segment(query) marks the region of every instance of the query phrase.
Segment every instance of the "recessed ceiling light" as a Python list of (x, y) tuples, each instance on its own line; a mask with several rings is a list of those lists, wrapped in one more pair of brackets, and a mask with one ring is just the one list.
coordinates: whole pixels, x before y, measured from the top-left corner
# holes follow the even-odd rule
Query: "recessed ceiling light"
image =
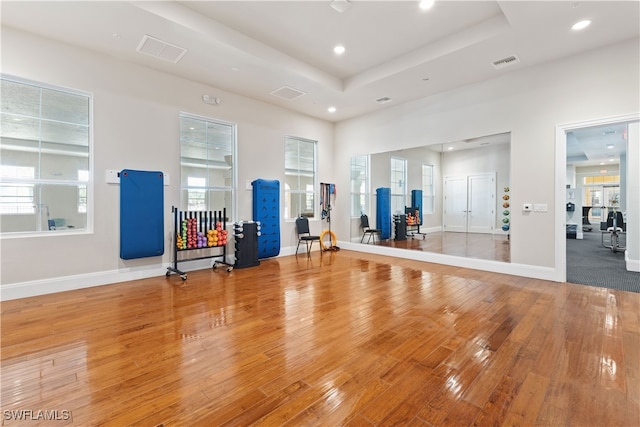
[(607, 149), (613, 149), (614, 147), (614, 145), (613, 144), (609, 144), (608, 146), (607, 144)]
[(345, 51), (346, 50), (344, 46), (340, 45), (338, 45), (334, 47), (334, 53), (338, 55), (342, 55)]
[(616, 160), (614, 158), (610, 158), (609, 161), (612, 162)]
[(447, 148), (449, 149), (447, 150), (451, 150), (455, 149), (451, 146)]
[(571, 27), (573, 31), (574, 30), (581, 30), (587, 27), (591, 24), (591, 21), (589, 20), (584, 20), (576, 23)]
[(336, 111), (336, 107), (330, 106), (332, 107), (328, 107), (328, 112), (333, 113)]
[(600, 162), (599, 165), (601, 165), (601, 166), (606, 164), (604, 162)]
[(419, 2), (419, 6), (421, 10), (427, 10), (431, 9), (434, 6), (435, 0), (422, 0)]

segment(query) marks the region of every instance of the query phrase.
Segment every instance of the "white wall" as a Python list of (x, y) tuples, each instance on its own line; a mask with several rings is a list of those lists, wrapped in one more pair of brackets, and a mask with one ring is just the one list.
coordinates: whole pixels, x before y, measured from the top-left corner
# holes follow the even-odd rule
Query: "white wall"
[[(386, 109), (361, 117), (339, 123), (336, 127), (335, 143), (340, 147), (340, 158), (336, 159), (336, 182), (343, 187), (348, 187), (348, 160), (353, 154), (386, 151), (392, 143), (398, 148), (409, 148), (511, 131), (511, 199), (512, 203), (511, 262), (519, 268), (528, 268), (528, 273), (536, 277), (560, 278), (563, 274), (555, 268), (555, 209), (561, 209), (564, 217), (564, 204), (556, 206), (556, 192), (562, 191), (564, 201), (564, 174), (561, 179), (562, 188), (556, 188), (554, 167), (556, 163), (555, 127), (560, 124), (640, 112), (639, 90), (639, 39), (626, 42), (551, 63), (502, 75), (498, 71), (495, 79)], [(519, 209), (524, 203), (547, 204), (548, 211), (525, 214)], [(348, 222), (340, 220), (344, 215), (336, 211), (335, 229), (338, 236), (348, 235)], [(515, 268), (509, 269), (485, 262), (472, 264), (476, 267), (517, 273)], [(436, 256), (437, 261), (456, 263), (461, 261)], [(631, 160), (638, 170), (638, 158)], [(421, 259), (430, 260), (426, 253)]]
[(636, 122), (629, 125), (627, 153), (627, 189), (626, 193), (627, 203), (627, 248), (625, 255), (627, 270), (632, 271), (640, 271), (640, 123)]
[[(639, 44), (637, 39), (534, 68), (497, 75), (495, 79), (390, 108), (337, 124), (328, 123), (220, 90), (125, 63), (110, 57), (99, 55), (9, 29), (2, 28), (2, 61), (3, 73), (90, 92), (94, 94), (93, 232), (80, 235), (63, 235), (1, 240), (1, 268), (2, 299), (92, 285), (163, 273), (170, 260), (170, 206), (179, 203), (179, 112), (187, 112), (238, 124), (238, 218), (251, 219), (251, 192), (244, 189), (244, 182), (259, 178), (284, 180), (284, 135), (293, 135), (318, 141), (319, 182), (335, 182), (338, 188), (349, 189), (350, 159), (353, 155), (436, 144), (511, 131), (512, 262), (516, 267), (529, 266), (528, 271), (512, 269), (486, 261), (462, 261), (434, 254), (419, 259), (555, 279), (559, 277), (555, 262), (554, 210), (565, 208), (555, 204), (555, 125), (639, 112)], [(105, 170), (123, 168), (164, 171), (174, 178), (165, 191), (166, 255), (125, 262), (119, 258), (118, 186), (104, 183)], [(332, 229), (342, 241), (349, 233), (350, 218), (348, 197), (342, 198), (340, 191), (332, 209)], [(638, 151), (629, 150), (629, 193), (631, 219), (638, 220), (637, 172), (640, 168)], [(295, 231), (292, 223), (281, 223), (282, 247), (295, 246)], [(547, 203), (549, 212), (525, 215), (516, 208), (524, 203)], [(220, 106), (205, 105), (201, 100), (202, 93), (214, 93), (223, 99)], [(324, 223), (312, 221), (312, 232), (319, 232)], [(633, 264), (638, 258), (638, 248), (629, 248)]]
[[(94, 95), (93, 134), (93, 233), (2, 239), (1, 273), (2, 298), (33, 292), (42, 293), (74, 287), (74, 282), (86, 285), (106, 283), (154, 274), (164, 274), (164, 269), (171, 259), (170, 237), (172, 233), (171, 205), (179, 206), (180, 158), (179, 129), (179, 112), (186, 112), (237, 124), (238, 142), (238, 219), (252, 219), (252, 192), (245, 189), (245, 182), (259, 178), (284, 180), (284, 136), (291, 135), (318, 141), (318, 182), (331, 182), (333, 174), (333, 124), (298, 114), (257, 101), (100, 55), (13, 30), (2, 28), (2, 73), (89, 92)], [(171, 185), (165, 188), (165, 256), (126, 261), (119, 259), (119, 186), (105, 183), (106, 169), (162, 170), (170, 175)], [(295, 246), (296, 238), (293, 223), (281, 222), (282, 247)], [(205, 105), (201, 99), (202, 93), (214, 93), (223, 100), (220, 106)], [(312, 231), (319, 231), (322, 225), (318, 220), (311, 223)]]

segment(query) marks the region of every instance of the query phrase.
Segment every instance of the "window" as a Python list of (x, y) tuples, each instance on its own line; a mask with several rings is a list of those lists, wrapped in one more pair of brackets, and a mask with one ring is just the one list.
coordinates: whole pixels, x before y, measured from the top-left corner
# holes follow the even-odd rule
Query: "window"
[(587, 176), (583, 178), (584, 190), (584, 197), (583, 202), (584, 206), (591, 206), (588, 215), (588, 220), (596, 222), (606, 220), (607, 208), (620, 208), (620, 188), (619, 183), (620, 179), (619, 175), (600, 175), (598, 176)]
[(368, 189), (370, 185), (369, 178), (369, 155), (354, 156), (351, 161), (351, 217), (360, 217), (361, 214), (369, 214), (369, 204)]
[[(0, 175), (3, 183), (0, 189), (0, 214), (12, 214), (16, 215), (23, 214), (35, 214), (34, 188), (33, 184), (21, 184), (19, 180), (33, 180), (35, 168), (31, 167), (25, 167), (4, 165), (0, 165)], [(17, 182), (10, 184), (8, 183), (14, 180)]]
[(434, 210), (434, 199), (435, 197), (433, 179), (433, 171), (434, 167), (431, 165), (422, 164), (422, 198), (423, 196), (422, 205), (422, 214), (433, 214)]
[(236, 182), (234, 162), (236, 139), (236, 129), (235, 125), (183, 113), (180, 117), (181, 155), (181, 209), (191, 211), (221, 211), (226, 208), (227, 218), (234, 218), (235, 192)]
[(404, 213), (407, 192), (406, 187), (406, 170), (407, 160), (393, 157), (391, 159), (391, 213)]
[(90, 191), (90, 138), (91, 96), (83, 92), (59, 88), (3, 75), (1, 79), (0, 100), (2, 105), (0, 135), (1, 180), (0, 185), (0, 219), (2, 233), (27, 232), (46, 232), (57, 229), (86, 230), (88, 222)]
[(284, 215), (286, 219), (292, 219), (302, 215), (311, 218), (315, 217), (316, 159), (316, 142), (299, 138), (291, 137), (285, 137), (285, 181), (284, 185), (285, 209)]

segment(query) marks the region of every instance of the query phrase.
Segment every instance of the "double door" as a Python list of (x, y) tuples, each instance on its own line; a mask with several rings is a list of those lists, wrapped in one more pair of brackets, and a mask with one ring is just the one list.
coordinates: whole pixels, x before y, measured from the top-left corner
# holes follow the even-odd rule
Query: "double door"
[(444, 231), (455, 232), (484, 233), (492, 233), (495, 226), (496, 186), (496, 173), (449, 177), (445, 177), (444, 188), (444, 222), (443, 227)]

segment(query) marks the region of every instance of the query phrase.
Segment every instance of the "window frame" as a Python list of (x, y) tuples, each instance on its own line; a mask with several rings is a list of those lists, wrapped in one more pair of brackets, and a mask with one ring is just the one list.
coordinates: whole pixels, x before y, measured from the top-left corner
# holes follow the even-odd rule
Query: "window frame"
[[(231, 222), (235, 221), (237, 217), (237, 172), (237, 124), (218, 119), (185, 112), (179, 112), (180, 141), (180, 206), (186, 210), (201, 211), (221, 211), (227, 206), (212, 206), (210, 195), (213, 192), (223, 193), (227, 192), (231, 193), (230, 211), (226, 212), (227, 216)], [(229, 167), (231, 171), (231, 185), (227, 186), (213, 185), (207, 184), (205, 179), (205, 186), (196, 185), (191, 187), (183, 182), (190, 180), (188, 175), (185, 180), (183, 167), (184, 166), (182, 151), (184, 142), (192, 142), (183, 140), (183, 119), (199, 121), (204, 123), (205, 127), (211, 124), (218, 126), (229, 126), (231, 133), (231, 150), (232, 162)], [(191, 190), (201, 195), (204, 191), (205, 208), (199, 210), (189, 209), (189, 193)], [(187, 200), (184, 200), (184, 194), (185, 190), (187, 195)], [(210, 168), (206, 166), (208, 178)], [(205, 140), (204, 143), (208, 146), (210, 142)], [(200, 177), (190, 177), (198, 179)]]
[[(289, 218), (289, 212), (292, 195), (312, 195), (312, 213), (309, 215), (305, 215), (308, 219), (313, 220), (318, 218), (319, 209), (318, 208), (318, 149), (318, 141), (300, 137), (286, 135), (284, 139), (284, 172), (285, 176), (290, 175), (294, 175), (301, 176), (300, 161), (300, 156), (299, 143), (306, 143), (312, 144), (313, 150), (313, 168), (312, 172), (313, 182), (311, 190), (291, 189), (286, 180), (283, 185), (284, 193), (284, 212), (283, 216), (285, 221), (292, 222), (302, 213), (297, 213)], [(298, 164), (297, 175), (288, 171), (287, 158), (287, 144), (295, 141), (298, 145), (297, 165)], [(308, 198), (305, 196), (305, 203), (308, 203)]]
[[(434, 165), (430, 164), (422, 163), (422, 181), (421, 185), (422, 191), (422, 210), (421, 214), (427, 214), (431, 215), (434, 214), (435, 208), (435, 199), (434, 170), (435, 169)], [(428, 168), (430, 172), (430, 184), (425, 185), (425, 168)], [(431, 209), (429, 210), (425, 209), (425, 207), (430, 205)], [(430, 204), (428, 202), (430, 198)]]
[[(402, 158), (393, 156), (390, 159), (390, 182), (391, 210), (391, 214), (399, 213), (404, 214), (407, 200), (407, 159)], [(399, 182), (399, 186), (404, 191), (401, 193), (394, 192), (394, 185), (397, 181), (394, 181), (394, 173), (400, 171), (394, 168), (394, 161), (399, 161), (402, 165), (402, 178)], [(398, 199), (402, 199), (402, 208), (394, 210), (394, 199), (397, 203)]]
[[(370, 215), (370, 189), (371, 185), (370, 178), (370, 155), (366, 154), (367, 155), (359, 155), (351, 157), (351, 177), (350, 208), (351, 218), (359, 218), (363, 214)], [(354, 179), (354, 172), (358, 172), (363, 169), (356, 164), (357, 159), (364, 159), (364, 179), (360, 180)], [(364, 200), (364, 209), (359, 212), (354, 211), (356, 204), (356, 197), (360, 198), (360, 206)], [(363, 191), (354, 191), (356, 181), (364, 181), (364, 187)]]
[[(37, 202), (42, 189), (47, 186), (76, 187), (76, 205), (74, 209), (79, 215), (85, 215), (85, 222), (84, 227), (65, 228), (51, 228), (46, 224), (41, 224), (42, 218), (38, 220), (39, 225), (36, 230), (20, 231), (10, 231), (0, 232), (0, 239), (44, 237), (74, 234), (93, 234), (94, 208), (94, 129), (93, 110), (94, 98), (92, 93), (88, 91), (50, 84), (8, 74), (0, 73), (0, 80), (38, 88), (42, 97), (42, 91), (49, 91), (86, 98), (87, 106), (86, 112), (87, 116), (87, 168), (88, 180), (72, 179), (42, 179), (41, 174), (41, 165), (38, 161), (38, 167), (34, 168), (36, 177), (32, 179), (21, 179), (1, 178), (2, 184), (32, 185), (33, 189), (34, 212), (29, 215), (42, 216), (43, 208), (47, 206)], [(40, 131), (42, 121), (57, 123), (72, 124), (76, 126), (86, 126), (83, 124), (63, 121), (42, 117), (42, 98), (40, 98), (40, 109), (37, 117), (33, 116), (24, 116), (38, 121), (39, 128), (38, 133), (40, 143), (42, 135)], [(85, 190), (86, 212), (80, 212), (78, 203), (81, 189)], [(37, 152), (39, 156), (48, 151), (40, 146)], [(27, 215), (19, 213), (14, 215)]]

